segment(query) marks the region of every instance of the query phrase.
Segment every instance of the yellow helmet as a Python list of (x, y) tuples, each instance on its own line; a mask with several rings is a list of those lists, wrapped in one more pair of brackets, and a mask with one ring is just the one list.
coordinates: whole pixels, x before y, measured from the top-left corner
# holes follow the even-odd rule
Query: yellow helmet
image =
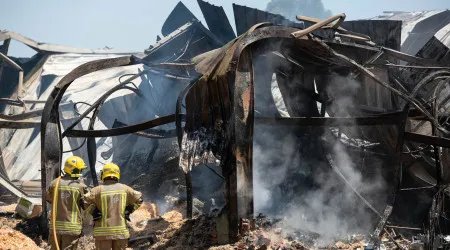
[(72, 176), (70, 177), (74, 177), (78, 178), (81, 177), (81, 173), (83, 169), (87, 168), (82, 158), (77, 156), (70, 156), (66, 161), (64, 165), (64, 169), (65, 174), (68, 174)]
[(109, 163), (105, 164), (102, 170), (101, 177), (101, 178), (103, 182), (105, 178), (109, 177), (113, 177), (117, 178), (118, 182), (120, 179), (120, 170), (119, 166), (111, 162), (112, 163)]

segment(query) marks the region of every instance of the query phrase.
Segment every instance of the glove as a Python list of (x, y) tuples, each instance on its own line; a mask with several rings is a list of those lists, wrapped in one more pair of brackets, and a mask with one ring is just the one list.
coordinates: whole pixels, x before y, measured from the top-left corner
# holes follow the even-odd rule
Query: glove
[(131, 213), (134, 211), (134, 207), (133, 205), (130, 205), (126, 206), (124, 214), (125, 215), (125, 219), (130, 222), (131, 221), (130, 218)]
[(97, 221), (101, 219), (102, 217), (102, 215), (99, 209), (98, 211), (98, 208), (95, 208), (92, 213), (93, 219), (95, 221)]

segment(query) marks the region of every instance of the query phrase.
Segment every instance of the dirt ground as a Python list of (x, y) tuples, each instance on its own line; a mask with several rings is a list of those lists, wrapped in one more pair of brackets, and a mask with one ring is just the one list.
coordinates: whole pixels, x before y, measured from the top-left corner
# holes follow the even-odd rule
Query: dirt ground
[[(264, 222), (260, 223), (253, 221), (243, 221), (240, 228), (243, 234), (239, 236), (239, 241), (231, 245), (217, 246), (216, 218), (202, 215), (189, 219), (184, 218), (184, 205), (177, 207), (160, 216), (158, 207), (151, 203), (145, 203), (131, 215), (129, 249), (150, 249), (155, 250), (170, 249), (174, 250), (183, 249), (237, 250), (250, 249), (261, 250), (272, 249), (363, 249), (367, 245), (362, 236), (346, 241), (339, 241), (326, 247), (318, 248), (312, 244), (305, 243), (296, 241), (284, 234), (282, 229)], [(39, 234), (38, 220), (22, 220), (14, 214), (15, 205), (0, 206), (0, 249), (49, 249), (49, 247)], [(94, 239), (91, 234), (92, 230), (92, 222), (89, 217), (85, 217), (84, 228), (84, 235), (80, 238), (78, 249), (95, 249)], [(397, 249), (385, 236), (382, 241), (386, 249)], [(398, 238), (397, 243), (408, 250), (410, 242)]]

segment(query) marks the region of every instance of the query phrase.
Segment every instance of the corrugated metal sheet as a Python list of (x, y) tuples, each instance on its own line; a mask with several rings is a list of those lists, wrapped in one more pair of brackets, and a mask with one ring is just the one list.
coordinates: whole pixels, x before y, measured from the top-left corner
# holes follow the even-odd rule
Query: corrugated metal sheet
[(402, 44), (401, 51), (409, 54), (416, 55), (421, 49), (436, 33), (447, 25), (450, 21), (450, 10), (444, 11), (433, 11), (411, 12), (387, 12), (383, 15), (371, 19), (374, 20), (399, 20), (403, 22), (402, 33)]
[[(185, 85), (167, 81), (151, 81), (152, 77), (149, 73), (132, 81), (139, 90), (139, 97), (128, 90), (120, 90), (112, 94), (104, 104), (93, 129), (110, 129), (116, 119), (124, 123), (133, 124), (173, 113), (175, 109), (175, 102), (164, 102), (168, 99), (176, 100), (178, 94)], [(10, 180), (36, 180), (41, 178), (40, 167), (40, 153), (41, 149), (39, 128), (16, 130), (2, 151), (5, 165)], [(102, 162), (113, 161), (123, 165), (125, 171), (133, 171), (127, 164), (138, 166), (144, 163), (149, 151), (154, 150), (158, 147), (152, 140), (130, 134), (118, 137), (100, 138), (96, 139), (97, 149), (97, 171), (103, 166)], [(109, 89), (119, 84), (118, 78), (125, 74), (136, 74), (149, 68), (142, 64), (113, 68), (92, 73), (77, 79), (68, 89), (64, 95), (62, 102), (67, 103), (85, 102), (92, 103)], [(30, 85), (24, 99), (46, 100), (56, 84), (67, 74), (76, 67), (90, 61), (119, 56), (114, 54), (92, 55), (70, 54), (60, 54), (50, 56), (45, 63), (40, 77)], [(73, 105), (65, 105), (64, 108), (60, 106), (62, 131), (73, 122), (73, 117), (77, 117)], [(83, 138), (63, 138), (63, 150), (70, 150), (82, 144)], [(86, 145), (73, 153), (87, 159)], [(90, 120), (84, 118), (77, 129), (87, 129)], [(163, 125), (160, 129), (173, 129), (173, 125)], [(70, 152), (63, 154), (63, 160), (73, 154)], [(45, 104), (37, 104), (33, 109), (40, 109)], [(87, 106), (78, 105), (79, 110), (83, 111)], [(42, 89), (43, 84), (47, 85), (47, 89)], [(168, 144), (172, 143), (167, 139)]]
[(233, 8), (236, 26), (236, 31), (238, 36), (244, 33), (255, 24), (263, 22), (268, 22), (279, 25), (293, 26), (298, 27), (302, 27), (301, 24), (293, 22), (280, 15), (274, 14), (256, 9), (244, 6), (233, 4)]
[(198, 3), (203, 14), (210, 31), (213, 33), (224, 43), (228, 42), (236, 37), (234, 32), (228, 19), (222, 7), (216, 6), (202, 0), (198, 0)]
[(185, 24), (153, 45), (147, 50), (144, 52), (148, 55), (142, 59), (145, 61), (153, 63), (184, 60), (182, 59), (188, 60), (195, 56), (210, 50), (218, 48), (223, 44), (212, 32), (207, 29), (198, 21), (194, 21)]
[(402, 22), (394, 20), (358, 20), (356, 21), (348, 21), (344, 22), (341, 26), (346, 29), (355, 32), (370, 36), (372, 41), (379, 45), (394, 49), (399, 50), (401, 46), (401, 40)]
[(173, 32), (185, 24), (194, 20), (198, 20), (186, 6), (180, 1), (175, 7), (169, 15), (165, 22), (164, 23), (161, 31), (164, 36), (166, 36)]

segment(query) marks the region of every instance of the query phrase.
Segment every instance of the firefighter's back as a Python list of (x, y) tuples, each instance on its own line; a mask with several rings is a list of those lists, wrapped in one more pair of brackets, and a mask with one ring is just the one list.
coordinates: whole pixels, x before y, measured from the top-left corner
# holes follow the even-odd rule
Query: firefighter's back
[(101, 218), (95, 222), (93, 235), (98, 239), (125, 239), (129, 238), (129, 230), (128, 232), (125, 216), (125, 208), (131, 201), (130, 192), (135, 192), (129, 187), (115, 181), (105, 181), (103, 185), (93, 188), (91, 192), (91, 197), (94, 197), (96, 207), (101, 211)]

